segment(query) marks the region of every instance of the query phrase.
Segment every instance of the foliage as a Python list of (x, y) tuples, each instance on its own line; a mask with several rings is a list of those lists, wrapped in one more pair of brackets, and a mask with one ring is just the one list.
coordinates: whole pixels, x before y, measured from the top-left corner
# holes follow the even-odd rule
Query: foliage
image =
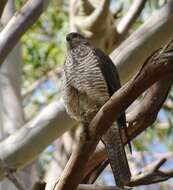
[(52, 2), (45, 13), (41, 17), (28, 32), (24, 35), (22, 39), (23, 51), (22, 51), (24, 66), (24, 87), (27, 87), (32, 82), (38, 79), (48, 71), (63, 63), (65, 46), (64, 42), (65, 36), (68, 30), (68, 14), (64, 6), (60, 7), (56, 6), (56, 4)]
[[(68, 18), (67, 3), (58, 4), (54, 1), (50, 3), (50, 4), (45, 13), (43, 13), (39, 20), (32, 26), (22, 38), (21, 42), (22, 44), (22, 56), (24, 65), (23, 70), (23, 86), (22, 91), (26, 91), (35, 81), (39, 81), (41, 77), (42, 78), (46, 76), (49, 71), (54, 70), (62, 64), (64, 59), (65, 51), (65, 36), (68, 31)], [(34, 88), (32, 94), (29, 94), (24, 100), (25, 111), (27, 119), (29, 119), (35, 115), (38, 111), (54, 97), (57, 92), (57, 83), (49, 77), (35, 89)], [(21, 1), (18, 1), (18, 5), (20, 5)]]

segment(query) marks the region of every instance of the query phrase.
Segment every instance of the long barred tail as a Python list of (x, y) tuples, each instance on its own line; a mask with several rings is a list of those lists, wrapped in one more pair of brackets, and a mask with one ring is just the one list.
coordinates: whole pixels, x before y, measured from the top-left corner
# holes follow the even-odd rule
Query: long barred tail
[(118, 187), (123, 187), (129, 182), (131, 177), (131, 173), (129, 167), (126, 155), (123, 144), (122, 142), (120, 133), (119, 128), (116, 123), (115, 123), (102, 138), (103, 141), (106, 147), (107, 152), (109, 161), (111, 166), (116, 183)]

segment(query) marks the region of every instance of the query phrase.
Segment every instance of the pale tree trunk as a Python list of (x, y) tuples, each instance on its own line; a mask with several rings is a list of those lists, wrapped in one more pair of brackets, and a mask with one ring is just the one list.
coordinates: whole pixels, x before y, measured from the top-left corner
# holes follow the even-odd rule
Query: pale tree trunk
[(74, 143), (74, 139), (72, 133), (73, 135), (74, 131), (70, 132), (68, 132), (66, 133), (54, 143), (56, 148), (56, 150), (53, 155), (53, 158), (49, 166), (49, 168), (45, 176), (45, 181), (47, 182), (46, 189), (47, 190), (52, 190), (55, 183), (56, 183), (57, 179), (61, 175), (64, 168), (69, 158), (72, 151), (72, 147)]
[[(0, 70), (0, 136), (1, 140), (5, 138), (11, 134), (17, 129), (24, 125), (25, 121), (24, 113), (22, 105), (21, 90), (22, 73), (22, 69), (21, 50), (20, 43), (18, 43), (8, 56), (5, 61)], [(32, 180), (37, 178), (36, 169), (34, 163), (26, 168), (19, 172), (17, 172), (17, 175), (26, 188), (29, 190), (35, 180)], [(1, 21), (4, 26), (9, 20), (13, 14), (15, 9), (14, 6), (14, 2), (13, 0), (9, 0), (5, 8)], [(14, 186), (9, 180), (5, 179), (0, 184), (0, 190), (17, 190)]]

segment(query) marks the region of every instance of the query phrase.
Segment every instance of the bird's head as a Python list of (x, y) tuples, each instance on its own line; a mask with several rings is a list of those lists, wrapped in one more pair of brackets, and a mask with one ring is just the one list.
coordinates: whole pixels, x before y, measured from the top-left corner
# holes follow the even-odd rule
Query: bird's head
[(66, 37), (67, 47), (71, 49), (72, 48), (74, 48), (78, 46), (78, 45), (85, 44), (89, 44), (88, 40), (80, 34), (76, 32), (72, 32), (66, 35)]

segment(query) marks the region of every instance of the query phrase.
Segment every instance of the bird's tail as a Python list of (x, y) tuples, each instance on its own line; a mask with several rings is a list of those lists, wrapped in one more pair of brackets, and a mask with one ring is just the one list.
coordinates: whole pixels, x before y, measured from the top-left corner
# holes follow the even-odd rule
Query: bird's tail
[(129, 167), (126, 155), (122, 141), (120, 132), (118, 127), (115, 122), (115, 124), (114, 125), (110, 127), (110, 128), (107, 132), (103, 137), (102, 139), (106, 147), (107, 152), (109, 161), (111, 166), (116, 183), (118, 187), (123, 187), (129, 182), (131, 177), (131, 173)]

